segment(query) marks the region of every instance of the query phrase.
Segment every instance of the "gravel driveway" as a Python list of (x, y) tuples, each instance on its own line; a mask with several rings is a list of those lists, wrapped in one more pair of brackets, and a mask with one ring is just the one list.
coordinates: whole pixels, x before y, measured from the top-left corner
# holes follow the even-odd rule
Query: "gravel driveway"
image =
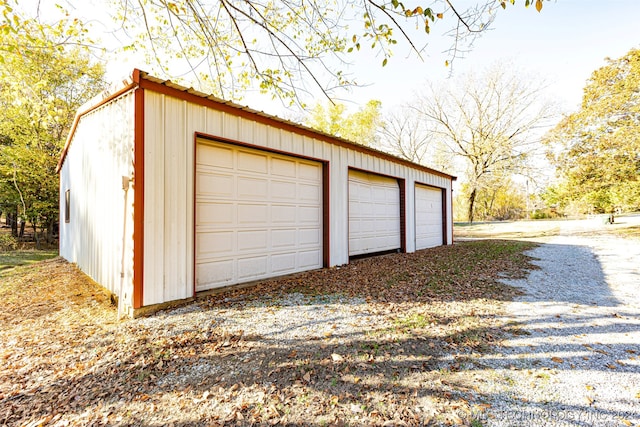
[(507, 281), (507, 283), (522, 288), (525, 294), (508, 305), (505, 323), (515, 322), (521, 326), (495, 353), (483, 357), (481, 369), (486, 380), (480, 388), (487, 402), (486, 409), (474, 415), (486, 426), (640, 426), (640, 241), (604, 235), (589, 235), (584, 221), (579, 228), (568, 222), (558, 236), (546, 239), (543, 244), (530, 252), (540, 269), (532, 271), (527, 279)]

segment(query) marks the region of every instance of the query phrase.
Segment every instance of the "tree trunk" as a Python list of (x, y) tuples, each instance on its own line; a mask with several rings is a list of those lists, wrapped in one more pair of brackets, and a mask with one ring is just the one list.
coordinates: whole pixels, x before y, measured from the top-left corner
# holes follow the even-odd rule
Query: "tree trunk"
[(32, 226), (34, 234), (35, 248), (39, 250), (41, 247), (40, 239), (38, 233), (37, 227), (37, 223), (33, 222), (35, 223), (32, 223)]
[(473, 224), (474, 216), (474, 207), (476, 196), (476, 188), (473, 188), (469, 196), (468, 222)]
[(47, 244), (51, 245), (53, 242), (53, 235), (54, 221), (52, 220), (50, 220), (47, 226), (46, 236), (46, 240)]
[(11, 215), (11, 224), (12, 236), (14, 237), (18, 237), (18, 233), (17, 220), (18, 218), (17, 209), (16, 207), (16, 211), (15, 215), (13, 212)]
[(24, 233), (26, 225), (26, 223), (25, 221), (21, 221), (20, 225), (20, 229), (18, 237), (21, 239), (24, 237)]

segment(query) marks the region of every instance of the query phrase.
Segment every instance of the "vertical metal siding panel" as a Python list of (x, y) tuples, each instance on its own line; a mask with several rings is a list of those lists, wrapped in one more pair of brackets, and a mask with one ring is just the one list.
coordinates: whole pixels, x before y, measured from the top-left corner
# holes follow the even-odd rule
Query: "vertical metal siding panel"
[(331, 184), (330, 182), (331, 199), (330, 208), (332, 228), (331, 229), (331, 265), (340, 265), (348, 263), (348, 176), (349, 158), (352, 151), (345, 148), (333, 145), (332, 148), (330, 171)]
[(307, 156), (315, 158), (317, 153), (317, 142), (314, 138), (306, 137), (305, 136), (306, 143), (305, 145)]
[(312, 152), (309, 148), (309, 138), (306, 136), (301, 136), (297, 135), (293, 138), (297, 139), (294, 142), (294, 152), (301, 155), (308, 156), (312, 156)]
[(371, 156), (370, 156), (374, 162), (376, 166), (375, 167), (379, 169), (377, 170), (384, 171), (383, 174), (393, 176), (400, 176), (404, 174), (397, 175), (395, 172), (396, 171), (395, 164), (386, 160)]
[(260, 144), (275, 150), (280, 150), (279, 138), (278, 140), (277, 133), (275, 137), (274, 136), (272, 127), (260, 123), (254, 122), (254, 133), (255, 143)]
[(207, 109), (206, 118), (206, 133), (210, 135), (220, 136), (224, 136), (223, 124), (224, 118), (224, 113), (211, 109)]
[(366, 168), (366, 164), (365, 166), (362, 161), (362, 156), (360, 152), (349, 150), (351, 159), (350, 158), (349, 165), (352, 166), (362, 169)]
[(380, 171), (383, 174), (388, 175), (392, 175), (392, 173), (387, 162), (377, 157), (371, 156), (370, 155), (366, 156), (370, 159), (370, 162), (372, 166), (372, 170), (376, 171)]
[[(403, 170), (408, 169), (401, 165), (397, 164), (396, 163), (394, 168), (396, 172), (397, 173), (398, 173)], [(413, 169), (409, 169), (409, 170), (411, 173), (411, 177), (415, 176), (415, 172)]]
[(361, 161), (363, 165), (365, 170), (375, 171), (375, 165), (373, 164), (371, 156), (365, 155), (364, 153), (360, 153)]
[(280, 129), (271, 127), (264, 125), (260, 125), (260, 132), (264, 133), (266, 143), (271, 147), (275, 149), (280, 151), (284, 151), (282, 147), (282, 136), (283, 132)]
[(195, 148), (194, 146), (195, 142), (194, 137), (196, 132), (207, 128), (207, 109), (200, 105), (189, 104), (187, 114), (187, 123), (184, 138), (186, 145), (186, 186), (185, 191), (186, 197), (184, 225), (183, 229), (186, 237), (186, 246), (185, 251), (187, 255), (185, 260), (186, 264), (186, 284), (187, 288), (185, 291), (188, 297), (194, 293), (195, 285), (194, 268), (195, 264), (194, 241), (195, 237), (194, 212), (195, 189), (194, 174), (195, 160), (194, 156)]
[[(121, 176), (130, 176), (132, 172), (133, 122), (133, 95), (126, 94), (82, 117), (78, 125), (61, 173), (62, 193), (61, 203), (64, 208), (64, 191), (71, 190), (71, 219), (69, 223), (61, 222), (64, 236), (61, 245), (61, 254), (68, 260), (77, 264), (79, 268), (111, 292), (118, 293), (120, 289), (122, 268), (121, 261), (124, 252), (125, 262), (132, 257), (131, 234), (132, 224), (127, 223), (127, 234), (123, 235), (125, 221), (130, 220), (124, 216), (125, 203)], [(121, 297), (126, 304), (131, 304), (130, 283), (124, 283)], [(126, 263), (124, 281), (129, 280), (131, 265)]]
[(323, 142), (322, 146), (323, 148), (322, 157), (324, 160), (331, 161), (333, 149), (333, 144), (330, 144), (326, 142)]
[(186, 238), (184, 229), (186, 217), (186, 171), (186, 148), (187, 144), (184, 139), (186, 122), (186, 110), (187, 102), (176, 98), (164, 97), (164, 112), (161, 125), (164, 129), (163, 147), (164, 151), (164, 218), (163, 231), (164, 235), (163, 258), (164, 271), (163, 286), (163, 302), (185, 298), (192, 295), (186, 295)]
[(66, 259), (68, 258), (69, 251), (70, 247), (69, 230), (67, 223), (65, 221), (65, 193), (68, 188), (69, 190), (68, 167), (69, 162), (65, 162), (59, 172), (59, 196), (58, 201), (59, 213), (59, 255)]
[(239, 140), (239, 134), (240, 118), (234, 115), (227, 113), (223, 113), (223, 117), (222, 136), (229, 139), (234, 140)]
[(405, 200), (406, 204), (406, 235), (407, 253), (415, 252), (416, 248), (415, 242), (416, 234), (416, 225), (415, 208), (416, 204), (415, 199), (415, 172), (409, 169), (408, 178), (406, 181), (406, 196)]
[(254, 121), (244, 118), (238, 117), (238, 130), (239, 140), (251, 144), (258, 144), (256, 145), (266, 146), (266, 141), (262, 139), (260, 134), (257, 128), (258, 124)]
[[(108, 168), (109, 181), (106, 185), (109, 201), (103, 201), (103, 224), (111, 222), (119, 232), (115, 233), (107, 227), (100, 227), (101, 238), (108, 243), (109, 255), (100, 254), (100, 258), (106, 262), (107, 271), (103, 273), (105, 278), (115, 286), (113, 290), (117, 293), (120, 287), (120, 273), (122, 272), (121, 259), (126, 243), (126, 235), (123, 242), (123, 235), (125, 219), (125, 193), (122, 187), (122, 176), (131, 176), (131, 149), (133, 142), (132, 125), (133, 109), (126, 106), (133, 106), (133, 95), (129, 94), (112, 104), (110, 108), (106, 110), (112, 117), (108, 118), (111, 124), (105, 124), (101, 133), (110, 133), (108, 145), (104, 149), (109, 159)], [(121, 123), (120, 128), (114, 133), (112, 129), (112, 123)], [(119, 218), (108, 218), (115, 215)], [(96, 197), (102, 192), (98, 190)], [(107, 154), (112, 150), (111, 157)]]
[(351, 166), (361, 169), (365, 167), (362, 163), (361, 157), (361, 153), (352, 150), (348, 150), (348, 155), (349, 159), (348, 161), (348, 165)]
[(318, 158), (323, 158), (324, 156), (326, 143), (322, 141), (315, 139), (314, 138), (315, 152), (315, 157)]
[(280, 130), (280, 142), (282, 151), (289, 152), (293, 152), (293, 136), (291, 132), (285, 131)]
[(351, 150), (346, 150), (346, 156), (345, 160), (346, 164), (350, 167), (357, 167), (361, 166), (356, 162), (356, 155), (357, 153)]
[(320, 150), (321, 142), (314, 138), (308, 138), (309, 146), (309, 151), (311, 152), (311, 156), (315, 158), (318, 158), (322, 151)]
[(162, 124), (164, 113), (164, 96), (147, 90), (145, 94), (145, 172), (145, 219), (144, 246), (145, 250), (144, 263), (144, 295), (143, 305), (149, 305), (164, 302), (163, 295), (164, 260), (163, 256), (164, 240), (163, 230), (164, 218), (164, 134)]
[(121, 138), (125, 140), (119, 155), (118, 168), (121, 175), (119, 185), (121, 197), (123, 198), (122, 212), (123, 222), (122, 227), (124, 227), (120, 243), (120, 248), (119, 259), (116, 261), (120, 267), (117, 271), (122, 271), (123, 277), (119, 278), (121, 281), (123, 295), (120, 295), (125, 305), (133, 306), (133, 267), (134, 243), (133, 239), (134, 235), (134, 190), (132, 185), (129, 185), (126, 194), (122, 187), (122, 177), (125, 176), (129, 178), (133, 177), (134, 157), (135, 117), (135, 96), (132, 91), (127, 97), (125, 110), (122, 114), (125, 120), (124, 133)]
[(237, 140), (245, 142), (251, 144), (255, 144), (262, 145), (266, 143), (265, 138), (261, 138), (262, 135), (259, 134), (256, 129), (257, 122), (246, 119), (237, 117), (236, 119), (238, 123), (236, 126), (238, 130), (238, 136)]

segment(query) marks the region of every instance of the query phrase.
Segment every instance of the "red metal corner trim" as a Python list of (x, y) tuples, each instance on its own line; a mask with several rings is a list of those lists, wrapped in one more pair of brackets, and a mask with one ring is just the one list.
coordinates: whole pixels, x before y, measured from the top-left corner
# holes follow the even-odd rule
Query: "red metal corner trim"
[[(133, 244), (133, 309), (141, 308), (143, 304), (144, 283), (144, 174), (144, 89), (139, 88), (135, 90), (134, 97), (135, 108), (134, 112), (134, 221)], [(135, 78), (135, 69), (134, 74), (134, 82)]]
[(330, 167), (329, 162), (324, 162), (322, 170), (323, 178), (323, 196), (323, 214), (323, 267), (330, 267), (331, 263), (330, 256), (330, 226), (331, 222), (330, 203)]
[(400, 249), (402, 253), (407, 253), (407, 233), (406, 220), (407, 222), (406, 213), (406, 179), (398, 178), (397, 180), (399, 188), (400, 218), (401, 247)]

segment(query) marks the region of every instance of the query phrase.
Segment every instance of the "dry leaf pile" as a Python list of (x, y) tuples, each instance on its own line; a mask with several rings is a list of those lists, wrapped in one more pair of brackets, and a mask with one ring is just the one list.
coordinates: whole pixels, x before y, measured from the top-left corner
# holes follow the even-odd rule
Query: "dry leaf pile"
[[(493, 318), (501, 311), (500, 301), (510, 299), (516, 291), (496, 281), (499, 276), (519, 277), (531, 265), (522, 252), (533, 245), (521, 242), (477, 241), (421, 251), (413, 254), (395, 254), (358, 260), (342, 267), (314, 271), (263, 282), (254, 287), (202, 298), (189, 306), (141, 319), (118, 322), (108, 295), (75, 268), (59, 258), (4, 273), (0, 277), (0, 413), (0, 425), (147, 425), (368, 425), (393, 426), (426, 425), (471, 425), (477, 412), (487, 409), (476, 384), (481, 380), (474, 371), (474, 361), (483, 352), (491, 351), (502, 332)], [(284, 296), (296, 293), (308, 296), (337, 295), (365, 300), (361, 309), (372, 315), (366, 329), (354, 324), (351, 333), (337, 332), (284, 343), (220, 325), (213, 314), (229, 309), (250, 311), (257, 307), (252, 301), (268, 302), (266, 295), (273, 296), (273, 311)]]

